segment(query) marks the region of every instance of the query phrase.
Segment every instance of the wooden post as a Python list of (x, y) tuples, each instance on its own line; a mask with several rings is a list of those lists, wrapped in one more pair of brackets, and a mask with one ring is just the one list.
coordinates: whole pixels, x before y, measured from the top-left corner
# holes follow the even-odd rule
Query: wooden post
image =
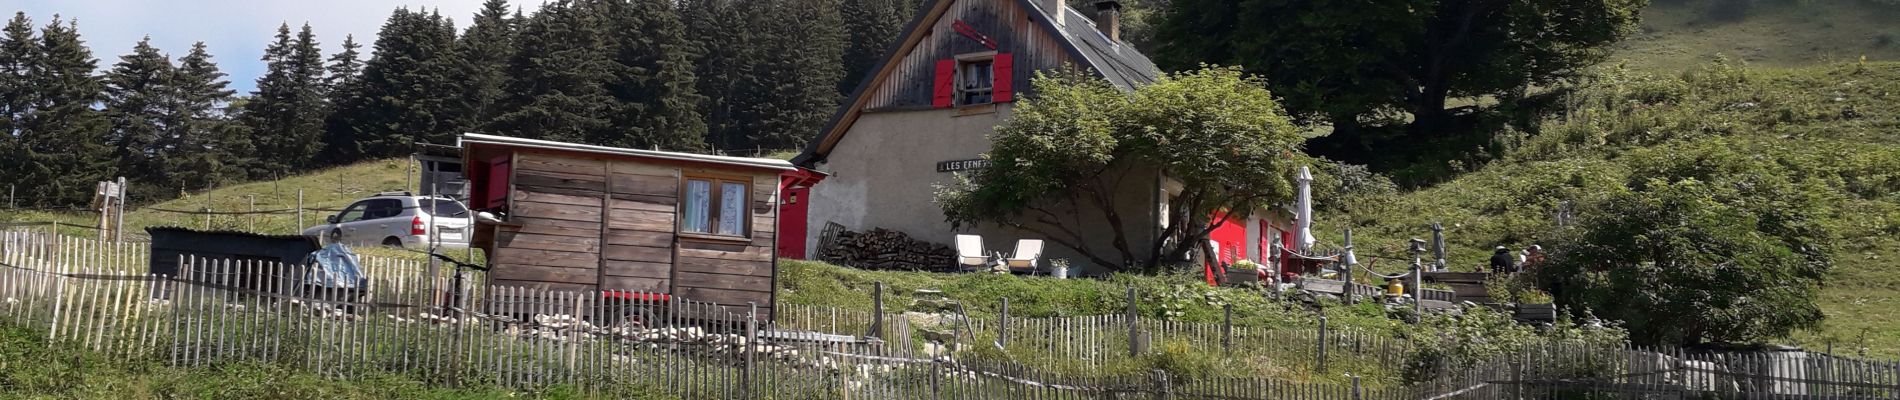
[(117, 199), (117, 212), (114, 223), (114, 242), (122, 242), (123, 238), (125, 205), (129, 197), (129, 187), (125, 177), (119, 177), (118, 181), (119, 185), (119, 195)]
[(1222, 341), (1222, 348), (1225, 355), (1231, 356), (1232, 350), (1232, 321), (1233, 309), (1232, 304), (1223, 304)]
[(1325, 372), (1326, 368), (1328, 335), (1327, 326), (1328, 318), (1322, 314), (1319, 318), (1318, 343), (1316, 362), (1316, 370), (1319, 372)]
[(743, 398), (752, 398), (757, 396), (750, 396), (753, 388), (753, 375), (757, 365), (755, 359), (757, 345), (757, 316), (758, 306), (756, 302), (748, 302), (749, 306), (746, 323), (746, 336), (744, 352), (745, 367), (742, 371), (741, 393)]
[(1357, 375), (1350, 375), (1352, 387), (1351, 390), (1351, 400), (1362, 400), (1362, 393), (1361, 378)]
[(883, 283), (880, 281), (873, 283), (873, 309), (872, 322), (867, 335), (868, 337), (881, 339), (882, 335), (884, 311), (882, 294), (883, 292)]
[(1129, 349), (1131, 358), (1140, 354), (1140, 349), (1138, 341), (1139, 331), (1137, 320), (1136, 288), (1129, 286), (1126, 291), (1126, 315), (1129, 337)]
[(9, 208), (13, 208), (17, 209), (16, 186), (9, 184)]
[(300, 231), (305, 228), (304, 199), (304, 193), (302, 189), (298, 189), (296, 197), (296, 212), (297, 224), (293, 228), (293, 232)]
[(1355, 304), (1356, 285), (1353, 278), (1354, 261), (1351, 256), (1353, 250), (1352, 229), (1346, 229), (1344, 233), (1344, 252), (1339, 263), (1343, 268), (1341, 275), (1344, 282), (1342, 299), (1344, 305), (1351, 305)]
[(998, 338), (995, 344), (1000, 349), (1007, 347), (1009, 316), (1009, 303), (1007, 297), (1002, 297), (1000, 300), (1000, 315), (998, 323)]
[(1169, 376), (1165, 370), (1157, 369), (1152, 370), (1153, 384), (1155, 389), (1153, 393), (1156, 400), (1167, 400), (1172, 399), (1171, 384)]
[(247, 195), (248, 211), (251, 214), (246, 214), (245, 218), (247, 223), (247, 231), (256, 232), (255, 227), (255, 214), (256, 210), (255, 205), (255, 195)]

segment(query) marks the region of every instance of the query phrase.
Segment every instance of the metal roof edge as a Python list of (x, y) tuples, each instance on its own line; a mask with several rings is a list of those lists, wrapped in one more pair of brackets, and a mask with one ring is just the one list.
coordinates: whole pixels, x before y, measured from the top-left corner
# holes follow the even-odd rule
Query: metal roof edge
[(790, 162), (783, 160), (764, 158), (724, 156), (612, 147), (484, 134), (465, 133), (458, 138), (458, 143), (465, 145), (470, 143), (483, 144), (491, 144), (598, 154), (629, 156), (681, 161), (685, 161), (782, 170), (792, 170), (797, 168)]

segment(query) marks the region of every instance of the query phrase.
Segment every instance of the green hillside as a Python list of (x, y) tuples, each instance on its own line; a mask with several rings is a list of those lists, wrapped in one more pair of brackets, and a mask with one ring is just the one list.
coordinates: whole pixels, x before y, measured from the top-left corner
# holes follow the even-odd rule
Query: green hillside
[[(1818, 349), (1834, 343), (1837, 351), (1865, 351), (1884, 356), (1900, 355), (1900, 274), (1900, 153), (1900, 63), (1855, 63), (1790, 69), (1744, 68), (1729, 64), (1709, 64), (1662, 76), (1616, 70), (1566, 98), (1571, 110), (1543, 120), (1540, 135), (1500, 138), (1515, 145), (1502, 159), (1441, 184), (1404, 193), (1356, 200), (1350, 215), (1319, 215), (1316, 228), (1336, 241), (1342, 228), (1353, 227), (1362, 255), (1403, 256), (1407, 237), (1429, 237), (1428, 224), (1439, 221), (1446, 226), (1453, 269), (1477, 270), (1493, 245), (1520, 247), (1548, 239), (1565, 207), (1629, 189), (1634, 182), (1652, 178), (1744, 181), (1759, 179), (1792, 182), (1825, 207), (1820, 223), (1833, 232), (1833, 272), (1821, 295), (1822, 309), (1828, 316), (1824, 330), (1800, 334), (1792, 341)], [(1380, 268), (1396, 268), (1402, 264), (1387, 259)]]
[(1879, 0), (1652, 0), (1652, 5), (1642, 13), (1642, 30), (1618, 46), (1613, 60), (1650, 71), (1677, 71), (1710, 60), (1719, 55), (1761, 66), (1789, 67), (1856, 60), (1863, 56), (1876, 61), (1900, 61), (1900, 2)]
[[(278, 180), (253, 182), (226, 186), (204, 192), (186, 193), (176, 199), (128, 210), (125, 220), (128, 235), (142, 236), (143, 227), (172, 225), (201, 228), (207, 224), (204, 216), (173, 213), (159, 210), (197, 211), (207, 209), (220, 212), (260, 210), (291, 210), (297, 207), (299, 189), (303, 194), (303, 204), (306, 209), (341, 208), (353, 201), (377, 192), (403, 190), (408, 184), (406, 159), (365, 162), (315, 171)], [(247, 230), (266, 233), (292, 234), (301, 231), (294, 212), (246, 216), (236, 215), (214, 215), (209, 222), (213, 228)], [(84, 226), (96, 226), (98, 214), (90, 212), (57, 212), (0, 210), (0, 222), (46, 222), (51, 221)], [(305, 226), (321, 222), (323, 217), (335, 212), (310, 210), (305, 213)], [(61, 232), (76, 235), (90, 235), (88, 230), (68, 228)]]

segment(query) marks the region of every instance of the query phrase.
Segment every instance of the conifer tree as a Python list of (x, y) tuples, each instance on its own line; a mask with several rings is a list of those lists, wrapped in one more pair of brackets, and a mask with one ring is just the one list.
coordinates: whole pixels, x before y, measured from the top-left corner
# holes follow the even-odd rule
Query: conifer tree
[(247, 166), (254, 164), (255, 155), (249, 132), (243, 126), (230, 120), (226, 108), (236, 93), (230, 88), (226, 76), (213, 61), (203, 42), (194, 43), (189, 53), (180, 59), (170, 79), (172, 94), (165, 117), (165, 133), (158, 142), (154, 150), (165, 187), (190, 188), (209, 187), (244, 179)]
[(94, 75), (98, 61), (84, 44), (77, 29), (76, 21), (68, 22), (55, 15), (51, 23), (42, 28), (36, 56), (32, 58), (26, 76), (32, 97), (21, 124), (16, 129), (19, 141), (19, 183), (21, 190), (37, 191), (38, 195), (24, 198), (20, 203), (29, 206), (85, 206), (91, 199), (95, 183), (107, 177), (113, 167), (109, 149), (101, 142), (111, 126), (105, 114), (94, 107), (104, 100), (103, 86), (98, 76)]
[(0, 76), (6, 79), (0, 79), (0, 134), (0, 157), (0, 184), (16, 184), (19, 178), (21, 152), (15, 134), (24, 124), (24, 119), (31, 103), (34, 92), (28, 77), (39, 51), (32, 24), (23, 12), (18, 12), (8, 22), (0, 35)]
[(509, 77), (497, 115), (487, 125), (486, 131), (531, 138), (580, 142), (585, 140), (588, 133), (604, 129), (609, 123), (605, 115), (605, 108), (612, 100), (602, 85), (614, 74), (605, 53), (603, 22), (597, 16), (577, 7), (573, 1), (563, 0), (545, 6), (522, 24), (515, 53), (510, 59), (507, 71)]
[(104, 81), (107, 98), (103, 109), (112, 123), (106, 142), (113, 147), (113, 156), (117, 161), (117, 171), (135, 181), (146, 182), (160, 178), (157, 167), (161, 165), (154, 157), (155, 146), (168, 126), (164, 126), (166, 106), (171, 94), (170, 80), (173, 74), (173, 67), (168, 57), (151, 46), (149, 35), (136, 44), (131, 53), (125, 55), (105, 74)]
[(841, 11), (848, 38), (848, 43), (843, 56), (844, 77), (839, 81), (838, 90), (840, 94), (849, 95), (872, 69), (876, 68), (887, 50), (916, 11), (917, 5), (915, 0), (844, 0)]
[(363, 103), (361, 111), (344, 115), (346, 124), (354, 127), (358, 145), (365, 157), (388, 157), (409, 154), (416, 142), (446, 143), (452, 141), (456, 130), (455, 98), (462, 96), (453, 68), (454, 26), (448, 19), (433, 13), (396, 9), (384, 24), (375, 43), (373, 56), (364, 63), (358, 96)]
[(326, 164), (341, 164), (363, 160), (364, 154), (359, 142), (360, 128), (352, 124), (354, 120), (351, 116), (360, 115), (365, 112), (366, 103), (362, 97), (361, 72), (363, 67), (358, 50), (362, 46), (355, 42), (352, 35), (347, 35), (342, 45), (342, 50), (329, 58), (328, 73), (324, 81), (328, 92), (327, 101), (332, 110), (325, 118), (323, 135), (324, 151), (320, 153)]
[(755, 146), (774, 149), (802, 146), (832, 115), (841, 97), (836, 89), (845, 72), (840, 64), (846, 39), (841, 20), (838, 0), (781, 0), (773, 2), (770, 12), (753, 22), (767, 32), (762, 37), (762, 53), (772, 55), (761, 59), (765, 64), (754, 72), (763, 85), (758, 95), (765, 101), (751, 110), (758, 118), (758, 126), (753, 129), (751, 138)]
[(519, 18), (511, 16), (507, 0), (487, 0), (480, 11), (474, 16), (470, 25), (456, 43), (456, 72), (461, 78), (463, 91), (458, 98), (461, 116), (455, 125), (463, 129), (474, 129), (494, 115), (496, 103), (501, 99), (508, 59), (512, 56)]
[(700, 93), (707, 97), (702, 103), (700, 114), (707, 120), (706, 141), (715, 148), (743, 148), (752, 146), (749, 134), (755, 120), (744, 118), (753, 114), (747, 111), (759, 100), (753, 93), (760, 86), (752, 73), (761, 53), (755, 46), (757, 38), (756, 32), (749, 26), (752, 13), (760, 11), (761, 7), (737, 7), (732, 0), (688, 0), (681, 7), (690, 37), (695, 38), (699, 54), (695, 69)]
[(604, 0), (595, 10), (608, 25), (605, 38), (612, 73), (604, 88), (616, 100), (605, 110), (611, 122), (602, 130), (594, 132), (588, 140), (594, 144), (631, 147), (657, 147), (670, 150), (695, 150), (705, 147), (706, 125), (697, 109), (705, 99), (698, 93), (692, 57), (692, 44), (686, 38), (686, 28), (672, 2), (667, 0)]
[(287, 23), (280, 25), (275, 42), (268, 46), (262, 59), (267, 63), (266, 74), (260, 78), (243, 115), (246, 128), (252, 133), (259, 156), (257, 166), (251, 170), (251, 176), (261, 178), (280, 176), (313, 165), (321, 145), (322, 121), (327, 112), (322, 83), (322, 58), (310, 26), (305, 24), (294, 40), (291, 36)]

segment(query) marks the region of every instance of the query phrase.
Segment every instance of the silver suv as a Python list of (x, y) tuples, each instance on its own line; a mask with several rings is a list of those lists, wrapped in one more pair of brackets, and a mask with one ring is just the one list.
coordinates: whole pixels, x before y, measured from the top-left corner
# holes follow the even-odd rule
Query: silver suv
[(327, 217), (326, 224), (311, 227), (301, 232), (305, 236), (319, 238), (326, 243), (344, 243), (357, 246), (378, 245), (422, 249), (436, 243), (437, 247), (466, 248), (473, 219), (465, 205), (453, 199), (439, 196), (419, 196), (406, 192), (385, 192), (360, 200), (346, 207), (338, 214)]

